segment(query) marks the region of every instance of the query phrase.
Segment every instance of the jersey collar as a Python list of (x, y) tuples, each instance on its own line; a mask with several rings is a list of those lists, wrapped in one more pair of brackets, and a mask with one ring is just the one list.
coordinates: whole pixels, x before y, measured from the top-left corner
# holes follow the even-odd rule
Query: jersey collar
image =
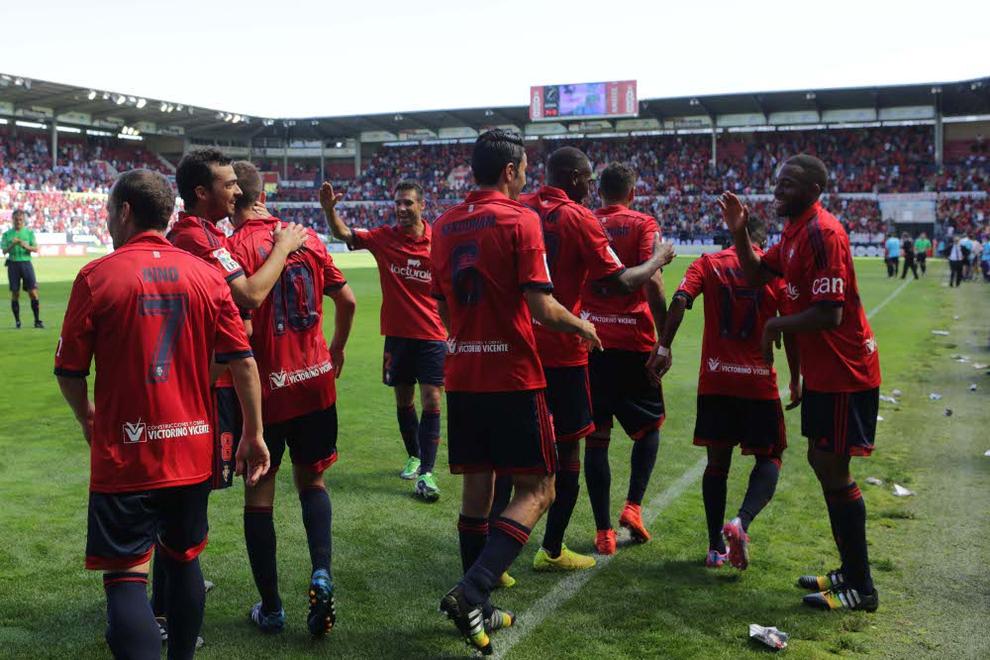
[(121, 247), (129, 247), (141, 245), (145, 245), (167, 247), (171, 247), (171, 244), (162, 233), (152, 230), (148, 230), (134, 235)]
[(490, 201), (501, 201), (506, 200), (511, 201), (509, 197), (498, 191), (494, 190), (478, 190), (469, 192), (464, 202), (469, 204)]
[(628, 207), (622, 204), (612, 204), (595, 210), (594, 212), (598, 217), (613, 215), (613, 214), (628, 210)]
[(403, 231), (397, 224), (392, 226), (395, 233), (399, 236), (401, 240), (412, 243), (418, 243), (429, 242), (431, 239), (431, 224), (425, 220), (422, 220), (424, 228), (423, 234), (419, 237), (415, 237)]
[(822, 206), (820, 201), (816, 201), (807, 209), (798, 216), (790, 219), (785, 228), (788, 233), (791, 233), (799, 228), (818, 215), (822, 210)]

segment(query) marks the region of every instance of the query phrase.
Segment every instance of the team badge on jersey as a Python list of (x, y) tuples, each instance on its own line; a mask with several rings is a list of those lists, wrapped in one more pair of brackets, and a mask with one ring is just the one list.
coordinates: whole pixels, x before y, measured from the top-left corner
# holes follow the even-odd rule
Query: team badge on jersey
[(232, 257), (226, 248), (220, 248), (212, 252), (212, 255), (228, 273), (231, 273), (241, 269), (240, 265)]

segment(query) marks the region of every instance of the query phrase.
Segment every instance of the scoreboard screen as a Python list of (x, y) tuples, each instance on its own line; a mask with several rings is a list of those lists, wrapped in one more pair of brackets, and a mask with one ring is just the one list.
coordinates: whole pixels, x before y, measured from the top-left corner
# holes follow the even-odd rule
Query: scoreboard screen
[(533, 86), (530, 93), (530, 121), (554, 121), (572, 119), (596, 119), (618, 117), (638, 117), (638, 106), (636, 81), (610, 82)]

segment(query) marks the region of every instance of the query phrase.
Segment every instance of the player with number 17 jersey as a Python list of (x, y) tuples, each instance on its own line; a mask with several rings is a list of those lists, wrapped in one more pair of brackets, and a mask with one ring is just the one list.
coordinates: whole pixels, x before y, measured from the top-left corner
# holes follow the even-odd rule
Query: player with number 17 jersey
[[(260, 307), (252, 313), (254, 329), (251, 341), (258, 362), (263, 394), (263, 415), (266, 426), (330, 407), (336, 402), (335, 370), (322, 328), (323, 295), (345, 285), (346, 281), (316, 234), (309, 229), (310, 237), (305, 246), (288, 257), (282, 276)], [(231, 236), (230, 243), (232, 254), (249, 275), (259, 269), (267, 258), (274, 242), (272, 232), (282, 223), (278, 218), (250, 219)]]

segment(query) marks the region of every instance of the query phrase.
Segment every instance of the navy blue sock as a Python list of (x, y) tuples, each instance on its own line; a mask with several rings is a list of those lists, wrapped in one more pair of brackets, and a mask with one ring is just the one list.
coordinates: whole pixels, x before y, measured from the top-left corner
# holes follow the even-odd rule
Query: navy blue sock
[(726, 502), (728, 467), (707, 465), (702, 480), (702, 491), (705, 510), (709, 543), (709, 549), (714, 549), (724, 554), (726, 550), (721, 532), (724, 521)]
[(556, 496), (548, 511), (545, 531), (542, 546), (552, 559), (558, 557), (561, 553), (564, 535), (578, 498), (579, 490), (580, 460), (572, 462), (559, 461), (557, 471), (555, 485)]
[(151, 605), (153, 612), (156, 617), (166, 617), (167, 613), (166, 580), (166, 576), (163, 562), (158, 559), (161, 550), (156, 548), (155, 553), (155, 558), (152, 565), (152, 574)]
[(313, 572), (321, 568), (330, 573), (332, 546), (331, 528), (332, 524), (332, 509), (329, 494), (324, 487), (310, 487), (302, 489), (299, 493), (299, 497), (301, 504), (303, 521), (305, 527)]
[(757, 457), (749, 479), (748, 487), (738, 514), (744, 530), (748, 530), (750, 523), (771, 500), (775, 491), (779, 477), (780, 463), (779, 459), (764, 457)]
[(20, 323), (20, 306), (18, 300), (11, 300), (11, 308), (16, 322)]
[(511, 499), (513, 490), (513, 479), (511, 475), (502, 475), (495, 478), (493, 502), (489, 516), (489, 530), (507, 507)]
[(488, 519), (471, 517), (460, 514), (458, 521), (458, 529), (459, 543), (462, 565), (464, 573), (477, 561), (486, 543), (489, 532), (489, 524)]
[(168, 631), (168, 660), (186, 660), (192, 658), (195, 652), (196, 641), (201, 629), (205, 610), (205, 591), (203, 578), (198, 558), (188, 561), (179, 561), (162, 551), (155, 559), (163, 562), (166, 575)]
[(40, 321), (40, 305), (39, 300), (31, 299), (30, 303), (31, 307), (34, 317), (35, 322)]
[(495, 522), (490, 531), (488, 540), (478, 559), (467, 571), (461, 581), (466, 600), (474, 606), (486, 603), (494, 586), (500, 577), (512, 564), (528, 540), (531, 530), (518, 522), (501, 516)]
[(631, 456), (631, 467), (630, 480), (627, 497), (627, 501), (636, 504), (642, 504), (657, 457), (659, 446), (659, 430), (655, 429), (639, 439), (634, 441)]
[(861, 492), (856, 483), (852, 482), (844, 488), (825, 493), (837, 515), (836, 525), (839, 531), (839, 549), (843, 564), (843, 570), (847, 583), (864, 595), (875, 591), (870, 571), (866, 535), (866, 508)]
[(423, 410), (418, 427), (418, 445), (421, 462), (419, 473), (425, 474), (433, 471), (440, 439), (440, 410)]
[(124, 658), (138, 660), (159, 660), (161, 652), (161, 636), (147, 597), (147, 575), (143, 573), (121, 572), (105, 573), (103, 578), (107, 601), (107, 619), (106, 640), (115, 658)]
[(246, 547), (255, 583), (262, 600), (262, 610), (267, 613), (279, 612), (283, 607), (278, 590), (278, 579), (276, 559), (276, 550), (277, 544), (271, 507), (256, 507), (244, 506), (244, 524)]
[(397, 418), (400, 431), (404, 444), (408, 456), (420, 458), (418, 439), (418, 432), (419, 422), (416, 411), (414, 406), (397, 407)]
[(596, 525), (597, 530), (606, 530), (612, 528), (610, 513), (610, 495), (611, 477), (608, 456), (609, 441), (590, 437), (586, 440), (585, 455), (585, 465), (584, 469), (587, 488)]

